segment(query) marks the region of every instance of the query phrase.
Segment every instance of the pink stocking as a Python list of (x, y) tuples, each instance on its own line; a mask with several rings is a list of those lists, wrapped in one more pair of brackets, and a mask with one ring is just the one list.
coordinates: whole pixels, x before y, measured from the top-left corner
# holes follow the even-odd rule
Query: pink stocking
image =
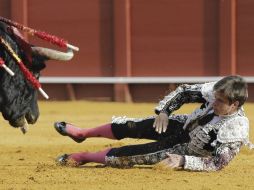
[(93, 128), (79, 128), (72, 126), (74, 125), (68, 124), (67, 123), (66, 129), (67, 133), (68, 133), (75, 137), (81, 138), (86, 137), (84, 138), (93, 137), (103, 137), (111, 139), (115, 139), (115, 138), (112, 132), (111, 125), (112, 124), (107, 124)]
[(74, 161), (78, 163), (83, 164), (91, 162), (93, 162), (105, 164), (105, 158), (107, 154), (111, 149), (112, 148), (109, 148), (105, 149), (105, 150), (93, 153), (86, 152), (78, 153), (74, 153), (70, 155), (69, 154), (69, 159), (73, 159)]

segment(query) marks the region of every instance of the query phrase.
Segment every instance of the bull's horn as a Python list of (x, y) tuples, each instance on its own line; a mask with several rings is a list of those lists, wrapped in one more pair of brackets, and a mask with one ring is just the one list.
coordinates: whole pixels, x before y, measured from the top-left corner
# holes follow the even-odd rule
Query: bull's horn
[(38, 54), (46, 57), (47, 58), (52, 60), (67, 61), (71, 60), (73, 57), (74, 56), (73, 51), (72, 49), (68, 48), (66, 53), (55, 50), (50, 49), (41, 47), (32, 47), (32, 51)]
[(28, 129), (28, 125), (29, 126), (27, 121), (25, 117), (22, 119), (24, 119), (24, 123), (23, 126), (20, 127), (21, 130), (23, 134), (27, 133)]

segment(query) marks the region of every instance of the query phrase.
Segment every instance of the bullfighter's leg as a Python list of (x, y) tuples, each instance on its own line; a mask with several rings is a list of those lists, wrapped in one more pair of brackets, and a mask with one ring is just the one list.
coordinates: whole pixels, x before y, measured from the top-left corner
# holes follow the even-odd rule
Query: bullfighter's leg
[(75, 141), (79, 143), (83, 142), (86, 138), (93, 137), (103, 137), (111, 139), (115, 139), (115, 138), (112, 132), (111, 125), (112, 124), (106, 124), (93, 128), (79, 128), (71, 124), (63, 122), (56, 122), (54, 126), (57, 131), (58, 132), (62, 135), (64, 136), (68, 136), (74, 140)]
[[(109, 166), (116, 167), (131, 167), (135, 165), (150, 165), (155, 164), (159, 162), (167, 157), (167, 153), (184, 154), (185, 150), (185, 146), (179, 144), (175, 145), (171, 141), (171, 139), (166, 139), (157, 142), (153, 142), (145, 144), (133, 145), (125, 146), (117, 148), (108, 148), (102, 151), (96, 152), (95, 153), (85, 152), (69, 154), (69, 155), (65, 154), (57, 158), (58, 164), (63, 165), (79, 166), (91, 162), (93, 162), (105, 164)], [(186, 141), (189, 139), (186, 135), (185, 137), (181, 137)]]
[(105, 164), (105, 158), (108, 153), (111, 149), (112, 148), (110, 148), (97, 152), (84, 152), (69, 154), (65, 154), (61, 156), (59, 156), (56, 160), (57, 163), (61, 165), (77, 166), (86, 164), (87, 163), (92, 162)]
[(90, 137), (103, 137), (111, 139), (118, 139), (118, 140), (126, 138), (151, 139), (149, 140), (160, 140), (167, 137), (174, 138), (174, 141), (178, 141), (180, 136), (185, 132), (182, 128), (184, 124), (179, 118), (173, 117), (169, 118), (169, 122), (168, 127), (165, 133), (158, 134), (153, 127), (154, 120), (155, 116), (143, 119), (123, 118), (114, 118), (111, 123), (103, 125), (93, 128), (79, 128), (74, 126), (74, 125), (63, 122), (55, 122), (55, 129), (62, 135), (70, 137), (77, 142), (81, 142)]

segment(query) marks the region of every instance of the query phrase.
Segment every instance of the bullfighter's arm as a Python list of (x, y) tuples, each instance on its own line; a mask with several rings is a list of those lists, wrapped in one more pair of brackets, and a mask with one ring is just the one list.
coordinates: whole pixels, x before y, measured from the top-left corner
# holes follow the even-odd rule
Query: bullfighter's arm
[(208, 102), (211, 95), (215, 81), (211, 83), (189, 85), (185, 84), (180, 86), (174, 91), (165, 96), (164, 99), (160, 101), (158, 105), (155, 109), (155, 113), (158, 114), (161, 112), (167, 113), (169, 115), (174, 111), (178, 109), (185, 103), (203, 103)]
[(226, 143), (222, 144), (217, 148), (215, 156), (211, 157), (199, 157), (189, 156), (185, 156), (185, 160), (184, 169), (188, 170), (197, 171), (216, 171), (221, 169), (224, 167), (236, 156), (240, 149), (242, 145), (242, 142), (234, 142), (230, 143)]

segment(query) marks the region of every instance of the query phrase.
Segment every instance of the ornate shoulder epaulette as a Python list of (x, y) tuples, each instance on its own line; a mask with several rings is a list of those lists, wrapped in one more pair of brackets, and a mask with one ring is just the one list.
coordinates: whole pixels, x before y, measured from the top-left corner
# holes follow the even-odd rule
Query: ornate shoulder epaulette
[(220, 128), (217, 135), (217, 141), (221, 142), (222, 143), (226, 143), (240, 141), (244, 143), (245, 144), (247, 144), (249, 140), (249, 121), (247, 117), (239, 116), (237, 116), (225, 122)]

